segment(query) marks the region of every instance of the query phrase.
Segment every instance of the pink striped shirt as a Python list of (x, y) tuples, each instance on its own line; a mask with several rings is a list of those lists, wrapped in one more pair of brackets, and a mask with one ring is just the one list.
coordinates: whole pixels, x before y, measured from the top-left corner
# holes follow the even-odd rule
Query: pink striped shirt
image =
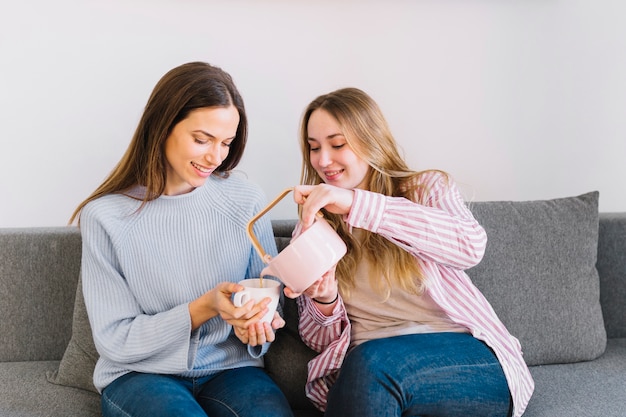
[[(534, 390), (534, 381), (523, 358), (519, 341), (509, 333), (487, 300), (473, 284), (464, 270), (478, 264), (484, 255), (487, 239), (486, 233), (474, 218), (453, 181), (445, 179), (441, 173), (434, 171), (423, 174), (419, 181), (428, 187), (429, 193), (423, 204), (417, 204), (404, 198), (386, 196), (362, 190), (356, 190), (351, 212), (343, 218), (349, 226), (365, 229), (383, 236), (414, 255), (427, 277), (427, 290), (432, 298), (453, 321), (468, 328), (472, 335), (492, 348), (501, 364), (508, 383), (514, 405), (513, 416), (518, 417), (522, 415)], [(331, 316), (324, 316), (307, 296), (297, 298), (300, 315), (299, 333), (306, 344), (320, 354), (308, 363), (308, 380), (305, 388), (307, 396), (318, 409), (325, 410), (328, 391), (335, 381), (344, 358), (350, 346), (351, 325), (341, 296)], [(300, 232), (298, 226), (294, 233)]]

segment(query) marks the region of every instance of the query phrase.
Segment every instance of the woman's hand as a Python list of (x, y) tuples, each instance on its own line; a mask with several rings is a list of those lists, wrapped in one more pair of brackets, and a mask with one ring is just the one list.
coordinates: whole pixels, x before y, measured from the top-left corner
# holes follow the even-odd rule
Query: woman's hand
[(284, 327), (285, 323), (284, 319), (280, 316), (278, 312), (275, 312), (271, 325), (267, 322), (263, 322), (257, 321), (246, 327), (234, 326), (233, 327), (235, 334), (242, 343), (252, 346), (261, 345), (267, 342), (273, 342), (275, 339), (275, 330)]
[(221, 314), (221, 317), (227, 322), (232, 325), (234, 333), (241, 342), (252, 346), (261, 345), (267, 342), (273, 342), (275, 339), (275, 330), (284, 327), (285, 322), (280, 316), (278, 312), (275, 312), (271, 323), (259, 321), (269, 312), (267, 307), (272, 298), (266, 297), (258, 303), (251, 299), (247, 303), (240, 307), (234, 307), (231, 314)]
[(233, 293), (244, 290), (243, 286), (239, 284), (228, 282), (224, 282), (219, 284), (211, 290), (189, 303), (189, 308), (192, 324), (192, 331), (198, 328), (205, 322), (218, 315), (224, 320), (234, 327), (246, 328), (251, 325), (259, 321), (267, 311), (267, 306), (272, 300), (268, 297), (255, 304), (254, 300), (249, 301), (241, 307), (234, 306), (231, 299)]
[(336, 265), (335, 265), (320, 278), (316, 281), (304, 291), (300, 293), (296, 293), (286, 286), (284, 289), (284, 295), (290, 298), (296, 298), (303, 294), (309, 297), (314, 301), (317, 300), (324, 303), (331, 303), (329, 304), (325, 304), (315, 303), (319, 311), (326, 315), (330, 315), (332, 312), (336, 303), (332, 302), (333, 300), (337, 301), (338, 291), (338, 287), (335, 275)]
[(295, 292), (288, 287), (284, 287), (284, 295), (290, 298), (296, 298), (303, 294), (311, 298), (315, 298), (325, 302), (333, 300), (336, 296), (338, 291), (337, 281), (335, 276), (336, 264), (331, 269), (324, 274), (321, 278), (317, 280), (310, 286), (302, 292), (299, 293)]
[(231, 312), (233, 307), (231, 300), (232, 293), (243, 290), (243, 286), (233, 283), (225, 282), (219, 284), (198, 298), (190, 302), (188, 306), (191, 319), (192, 330), (195, 330), (208, 320), (218, 315)]
[(298, 204), (302, 205), (302, 215), (301, 220), (304, 228), (311, 226), (317, 213), (323, 208), (332, 213), (339, 214), (348, 214), (352, 206), (354, 198), (354, 191), (326, 184), (319, 184), (314, 186), (300, 185), (294, 187), (294, 201)]

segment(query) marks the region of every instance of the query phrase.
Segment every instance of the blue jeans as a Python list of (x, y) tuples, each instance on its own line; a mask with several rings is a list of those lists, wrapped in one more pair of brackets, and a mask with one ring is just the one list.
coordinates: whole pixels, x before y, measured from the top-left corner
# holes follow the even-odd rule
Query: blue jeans
[(430, 417), (435, 416), (457, 417), (478, 416), (503, 417), (509, 415), (511, 404), (510, 392), (501, 366), (493, 353), (485, 344), (468, 334), (458, 333), (431, 333), (401, 336), (372, 340), (359, 345), (347, 354), (336, 383), (330, 389), (325, 417), (376, 416)]
[(204, 417), (265, 417), (269, 416), (294, 417), (284, 394), (262, 368), (244, 367), (224, 371), (203, 378), (185, 378), (169, 375), (146, 374), (133, 372), (123, 375), (115, 380), (103, 390), (101, 403), (104, 417), (163, 417), (167, 416)]

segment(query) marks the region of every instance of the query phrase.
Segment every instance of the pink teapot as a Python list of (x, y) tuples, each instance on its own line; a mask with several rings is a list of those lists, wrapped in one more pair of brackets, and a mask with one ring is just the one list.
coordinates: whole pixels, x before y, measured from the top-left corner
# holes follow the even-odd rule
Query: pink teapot
[(313, 224), (298, 236), (274, 258), (267, 254), (261, 246), (253, 231), (253, 224), (280, 201), (283, 197), (293, 190), (293, 188), (287, 188), (264, 209), (250, 220), (247, 226), (248, 235), (261, 258), (268, 265), (261, 271), (261, 277), (268, 275), (276, 276), (288, 287), (295, 292), (302, 292), (329, 270), (345, 255), (347, 248), (344, 242), (319, 212)]

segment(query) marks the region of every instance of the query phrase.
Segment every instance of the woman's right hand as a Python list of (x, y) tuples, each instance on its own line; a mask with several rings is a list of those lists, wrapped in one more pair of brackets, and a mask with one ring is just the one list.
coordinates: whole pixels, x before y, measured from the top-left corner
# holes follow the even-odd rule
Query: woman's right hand
[(313, 224), (315, 217), (320, 210), (324, 208), (329, 212), (337, 214), (348, 214), (352, 206), (354, 198), (354, 191), (350, 189), (346, 189), (326, 184), (319, 184), (314, 186), (306, 185), (299, 185), (294, 187), (294, 199), (295, 203), (302, 205), (302, 213), (301, 218), (302, 224), (305, 229), (309, 227)]
[(226, 282), (222, 282), (195, 300), (189, 303), (189, 309), (192, 325), (192, 331), (198, 328), (205, 322), (218, 315), (224, 320), (230, 324), (240, 327), (247, 327), (251, 324), (261, 319), (267, 310), (267, 306), (271, 300), (267, 298), (256, 304), (253, 299), (249, 301), (241, 307), (235, 307), (231, 300), (232, 294), (245, 288), (241, 285), (236, 283)]

